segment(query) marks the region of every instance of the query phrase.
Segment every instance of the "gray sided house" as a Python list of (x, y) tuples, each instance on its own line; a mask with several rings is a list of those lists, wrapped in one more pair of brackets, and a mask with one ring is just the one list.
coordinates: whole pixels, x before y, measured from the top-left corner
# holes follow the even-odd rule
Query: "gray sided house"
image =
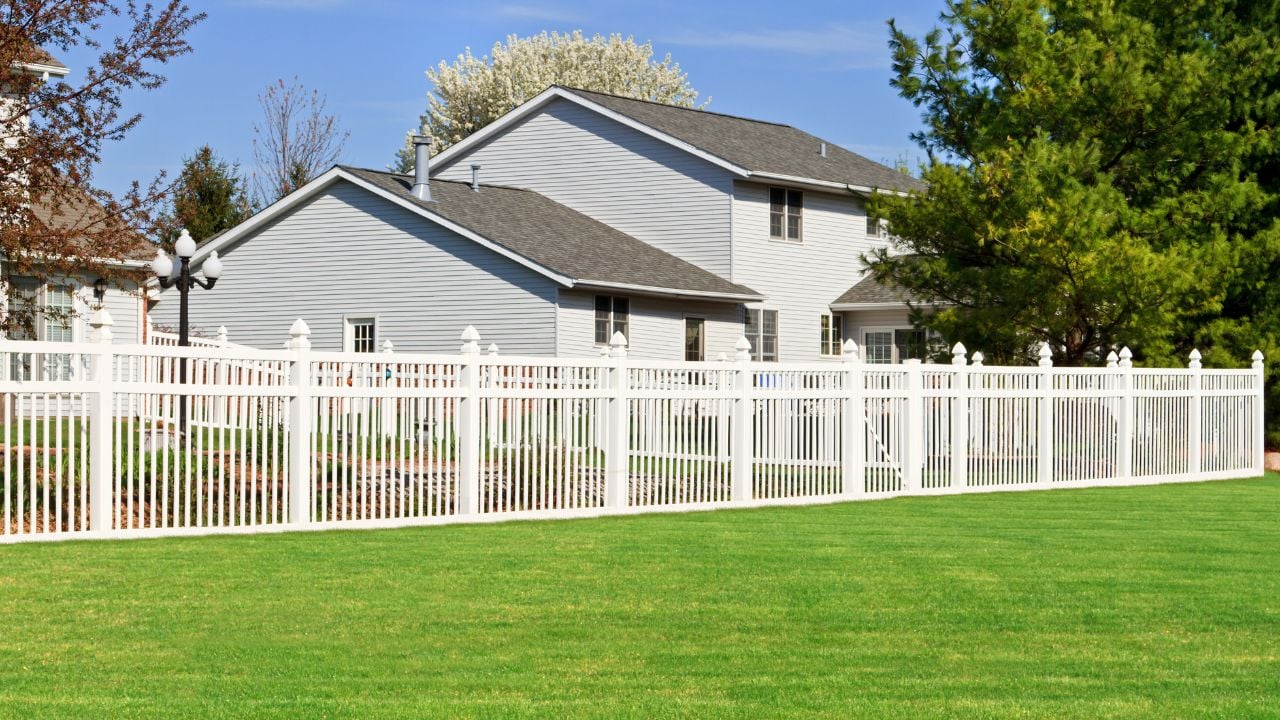
[[(208, 331), (226, 324), (235, 342), (278, 348), (295, 317), (307, 320), (317, 348), (371, 350), (390, 339), (397, 349), (454, 352), (461, 329), (470, 323), (505, 353), (592, 356), (615, 330), (626, 334), (633, 356), (658, 359), (716, 359), (745, 334), (760, 360), (812, 360), (839, 355), (841, 339), (854, 338), (877, 361), (897, 361), (920, 353), (904, 302), (863, 301), (863, 253), (891, 243), (880, 223), (868, 222), (864, 201), (873, 192), (907, 192), (917, 187), (913, 179), (792, 127), (554, 86), (430, 161), (429, 200), (415, 197), (413, 177), (340, 166), (200, 248), (195, 263), (217, 250), (228, 268), (215, 290), (192, 296), (192, 323)], [(176, 322), (176, 294), (160, 293), (151, 312), (157, 323)]]

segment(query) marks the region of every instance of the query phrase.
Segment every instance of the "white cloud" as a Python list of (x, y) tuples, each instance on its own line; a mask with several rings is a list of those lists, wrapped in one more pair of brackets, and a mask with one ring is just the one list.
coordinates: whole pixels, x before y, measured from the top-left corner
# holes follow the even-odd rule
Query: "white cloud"
[(661, 42), (681, 46), (719, 48), (737, 48), (767, 52), (792, 54), (818, 58), (828, 58), (841, 69), (884, 67), (889, 64), (889, 52), (887, 46), (887, 33), (881, 30), (875, 31), (843, 25), (832, 25), (816, 30), (773, 30), (706, 32), (685, 32), (664, 38)]

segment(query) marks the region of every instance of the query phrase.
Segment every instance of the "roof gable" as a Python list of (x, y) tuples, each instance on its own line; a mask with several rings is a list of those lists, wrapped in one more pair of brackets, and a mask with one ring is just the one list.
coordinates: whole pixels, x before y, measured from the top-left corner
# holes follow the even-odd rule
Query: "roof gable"
[(883, 190), (906, 192), (923, 187), (918, 180), (791, 126), (566, 87), (554, 86), (446, 150), (436, 159), (440, 167), (447, 165), (507, 127), (557, 99), (567, 100), (605, 115), (725, 168), (740, 176), (844, 186), (860, 191)]
[(432, 201), (421, 201), (411, 193), (412, 177), (383, 171), (339, 166), (274, 205), (200, 247), (195, 260), (246, 237), (248, 233), (341, 179), (354, 183), (548, 277), (563, 286), (624, 287), (631, 290), (732, 300), (755, 300), (761, 296), (745, 286), (735, 284), (532, 191), (483, 184), (478, 193), (467, 183), (431, 179)]

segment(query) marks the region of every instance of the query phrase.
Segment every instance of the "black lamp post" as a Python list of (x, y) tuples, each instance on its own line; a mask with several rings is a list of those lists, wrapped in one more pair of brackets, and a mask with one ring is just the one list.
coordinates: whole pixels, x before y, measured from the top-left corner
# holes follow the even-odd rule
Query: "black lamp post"
[[(204, 280), (191, 275), (190, 261), (196, 250), (196, 244), (187, 230), (183, 229), (175, 246), (175, 252), (180, 262), (179, 273), (174, 277), (174, 262), (160, 249), (152, 263), (152, 268), (156, 275), (162, 288), (177, 287), (180, 294), (179, 338), (178, 345), (184, 347), (189, 346), (188, 321), (188, 294), (197, 285), (206, 289), (212, 289), (222, 272), (222, 264), (215, 251), (204, 261), (202, 268)], [(182, 395), (179, 404), (179, 432), (185, 434), (187, 414), (187, 396)], [(186, 357), (180, 357), (179, 362), (179, 383), (185, 386), (187, 362)]]

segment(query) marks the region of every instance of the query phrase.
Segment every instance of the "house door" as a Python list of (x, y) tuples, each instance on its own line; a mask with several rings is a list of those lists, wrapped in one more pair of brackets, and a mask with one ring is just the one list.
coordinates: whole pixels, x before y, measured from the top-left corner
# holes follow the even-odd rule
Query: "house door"
[(685, 324), (685, 361), (701, 361), (705, 359), (705, 338), (704, 333), (705, 319), (696, 317), (685, 317)]

